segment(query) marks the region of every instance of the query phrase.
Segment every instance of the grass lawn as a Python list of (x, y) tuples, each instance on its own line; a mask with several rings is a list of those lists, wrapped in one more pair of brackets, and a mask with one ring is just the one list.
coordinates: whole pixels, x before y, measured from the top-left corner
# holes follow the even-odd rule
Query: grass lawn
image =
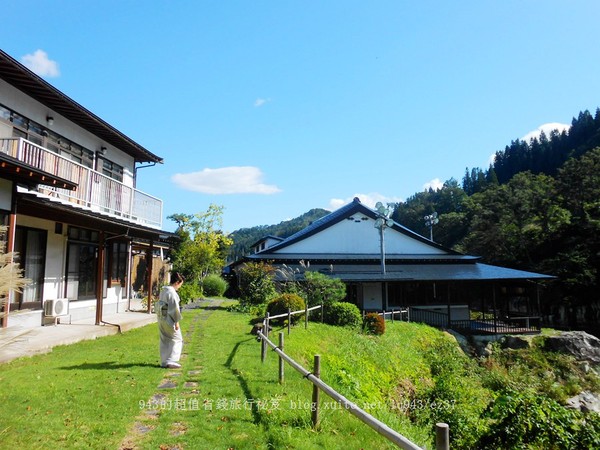
[[(286, 364), (284, 385), (278, 383), (278, 358), (271, 350), (264, 365), (260, 359), (260, 345), (250, 333), (250, 316), (217, 308), (185, 311), (182, 326), (185, 342), (181, 371), (158, 368), (158, 333), (155, 324), (122, 334), (55, 348), (51, 353), (17, 360), (2, 366), (0, 374), (0, 440), (3, 448), (91, 448), (114, 449), (139, 448), (239, 449), (336, 449), (378, 449), (397, 448), (323, 394), (320, 429), (312, 429), (310, 406), (312, 384)], [(291, 335), (285, 335), (285, 351), (310, 371), (314, 354), (322, 354), (322, 379), (363, 408), (369, 402), (372, 414), (419, 445), (431, 447), (433, 429), (416, 427), (402, 414), (395, 413), (385, 406), (386, 398), (377, 398), (378, 385), (407, 377), (422, 365), (417, 352), (403, 354), (404, 363), (399, 365), (393, 349), (400, 345), (412, 346), (411, 333), (387, 333), (376, 343), (373, 337), (361, 336), (352, 331), (311, 322), (307, 331), (302, 323), (293, 328)], [(364, 363), (364, 355), (370, 355), (382, 369), (391, 371), (384, 376), (374, 370), (373, 362)], [(409, 324), (396, 323), (389, 326), (400, 328)], [(391, 336), (401, 336), (404, 341), (392, 340)], [(271, 337), (276, 342), (278, 329)]]
[(152, 395), (164, 372), (158, 367), (158, 338), (156, 326), (147, 326), (126, 333), (54, 348), (51, 353), (16, 360), (0, 366), (0, 440), (3, 448), (117, 448), (135, 417), (139, 414), (138, 399)]

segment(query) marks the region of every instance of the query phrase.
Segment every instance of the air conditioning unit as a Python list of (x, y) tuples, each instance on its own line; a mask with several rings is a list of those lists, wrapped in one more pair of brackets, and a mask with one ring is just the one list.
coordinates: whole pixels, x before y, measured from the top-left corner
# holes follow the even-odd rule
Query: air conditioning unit
[(55, 299), (47, 300), (44, 304), (44, 312), (46, 316), (56, 317), (57, 316), (64, 315), (68, 314), (68, 308), (69, 304), (68, 299), (64, 298), (59, 299)]

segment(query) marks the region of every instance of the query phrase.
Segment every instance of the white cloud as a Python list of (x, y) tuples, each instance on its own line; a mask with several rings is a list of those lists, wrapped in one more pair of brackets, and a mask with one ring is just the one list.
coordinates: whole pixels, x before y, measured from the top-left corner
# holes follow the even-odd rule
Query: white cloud
[(60, 74), (59, 66), (57, 62), (49, 59), (48, 54), (44, 51), (39, 49), (31, 54), (27, 54), (21, 58), (21, 62), (29, 69), (38, 75), (44, 77), (58, 77)]
[(233, 166), (214, 169), (206, 168), (198, 172), (184, 173), (178, 173), (172, 176), (172, 181), (179, 187), (186, 190), (208, 194), (273, 194), (281, 191), (277, 186), (264, 184), (262, 180), (264, 175), (259, 168), (248, 166)]
[(520, 139), (528, 143), (531, 139), (540, 137), (542, 130), (548, 138), (552, 130), (558, 130), (559, 133), (570, 128), (570, 125), (566, 124), (558, 123), (555, 122), (551, 123), (547, 123), (540, 126), (535, 130), (531, 131)]
[(370, 208), (374, 209), (376, 203), (381, 201), (384, 205), (388, 203), (398, 203), (404, 200), (398, 197), (390, 197), (377, 193), (371, 193), (369, 194), (356, 194), (351, 197), (344, 199), (338, 199), (334, 198), (330, 200), (329, 205), (326, 209), (335, 210), (353, 201), (356, 196), (360, 199), (361, 203)]
[(264, 99), (266, 98), (260, 98), (260, 97), (255, 100), (254, 105), (256, 107), (260, 107), (271, 101), (271, 99), (270, 98)]
[(425, 191), (430, 189), (430, 188), (434, 190), (435, 191), (442, 188), (444, 183), (438, 178), (435, 178), (428, 182), (423, 185), (423, 190)]

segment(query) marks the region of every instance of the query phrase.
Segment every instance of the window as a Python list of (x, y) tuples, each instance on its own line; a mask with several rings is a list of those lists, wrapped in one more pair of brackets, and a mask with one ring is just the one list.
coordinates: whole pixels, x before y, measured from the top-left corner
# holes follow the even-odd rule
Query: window
[(73, 161), (81, 164), (89, 168), (93, 167), (94, 156), (93, 152), (47, 129), (42, 125), (29, 119), (0, 104), (0, 119), (3, 119), (11, 123), (13, 128), (12, 137), (22, 138), (26, 139), (51, 151), (59, 154)]
[(67, 297), (71, 300), (77, 300), (92, 299), (96, 297), (97, 259), (99, 233), (96, 231), (75, 227), (69, 227), (68, 234), (69, 239), (67, 257)]
[(18, 309), (41, 308), (45, 271), (45, 265), (47, 234), (46, 230), (35, 229), (17, 226), (15, 232), (15, 251), (17, 255), (15, 262), (19, 263), (24, 272), (23, 273), (24, 277), (30, 279), (31, 283), (24, 288), (22, 293), (14, 293), (12, 309)]
[(99, 156), (99, 160), (102, 162), (102, 166), (98, 168), (100, 172), (114, 180), (121, 182), (123, 181), (123, 167), (104, 158)]
[(110, 262), (109, 264), (111, 277), (111, 284), (120, 284), (121, 286), (125, 286), (127, 274), (128, 246), (126, 242), (113, 242), (111, 249)]

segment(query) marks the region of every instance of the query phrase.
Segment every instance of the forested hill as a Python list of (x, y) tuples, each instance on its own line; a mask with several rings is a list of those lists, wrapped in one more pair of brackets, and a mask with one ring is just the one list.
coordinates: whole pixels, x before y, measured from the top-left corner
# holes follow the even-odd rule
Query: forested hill
[(276, 225), (263, 225), (250, 228), (243, 228), (235, 231), (229, 236), (234, 242), (229, 254), (230, 261), (236, 260), (249, 253), (251, 246), (259, 240), (267, 236), (273, 236), (285, 238), (304, 228), (313, 222), (330, 213), (330, 211), (318, 208), (315, 208), (294, 219), (283, 221)]
[(569, 130), (560, 132), (556, 130), (552, 131), (548, 137), (543, 131), (539, 137), (527, 142), (518, 139), (512, 142), (502, 151), (497, 151), (492, 165), (485, 171), (480, 168), (467, 169), (463, 181), (463, 189), (469, 195), (482, 191), (487, 185), (497, 183), (502, 184), (507, 182), (517, 173), (529, 171), (535, 174), (544, 174), (556, 177), (559, 168), (570, 158), (578, 158), (588, 151), (600, 146), (600, 109), (597, 109), (594, 117), (589, 111), (580, 112), (577, 118), (573, 118)]
[(441, 189), (421, 192), (396, 205), (393, 219), (424, 236), (430, 235), (422, 217), (433, 212), (438, 212), (439, 223), (433, 228), (434, 241), (463, 253), (482, 256), (483, 262), (553, 275), (558, 279), (547, 286), (542, 314), (556, 317), (561, 316), (569, 327), (597, 327), (600, 322), (600, 304), (597, 293), (600, 286), (600, 110), (593, 117), (587, 110), (574, 119), (570, 130), (560, 133), (551, 133), (549, 138), (543, 135), (528, 142), (514, 141), (502, 151), (497, 152), (494, 164), (485, 173), (482, 169), (467, 170), (462, 186), (454, 179), (448, 180)]

